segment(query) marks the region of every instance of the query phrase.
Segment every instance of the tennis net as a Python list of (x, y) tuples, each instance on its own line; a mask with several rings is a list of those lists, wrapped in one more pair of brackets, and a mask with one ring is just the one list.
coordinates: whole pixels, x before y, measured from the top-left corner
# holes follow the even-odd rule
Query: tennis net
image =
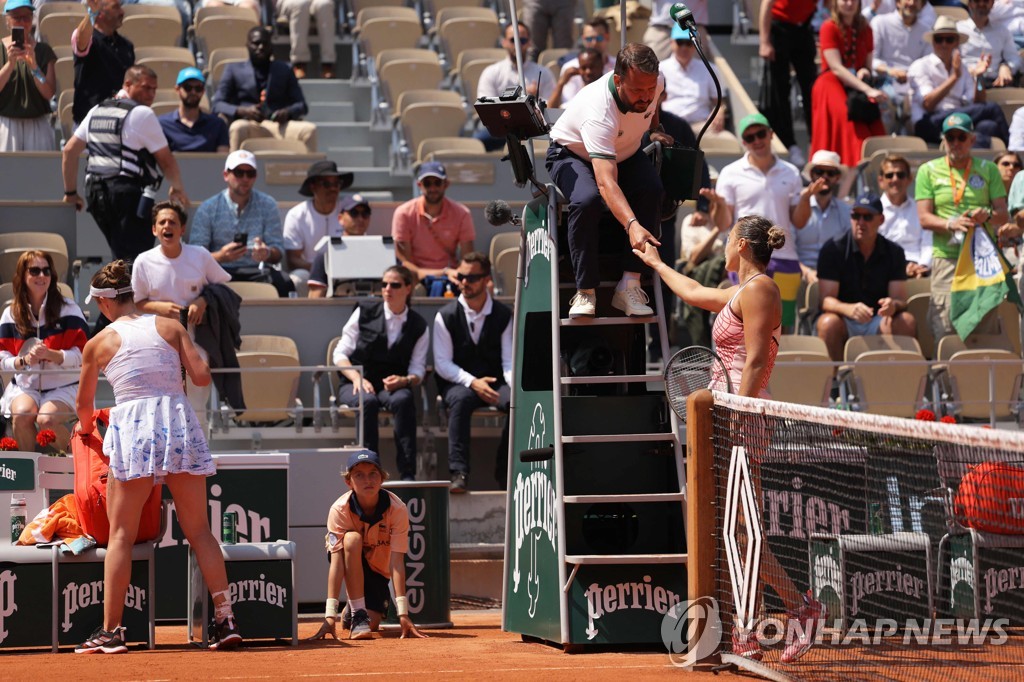
[[(691, 407), (688, 465), (690, 571), (700, 572), (690, 586), (716, 599), (722, 624), (722, 659), (774, 679), (823, 680), (1019, 679), (1024, 657), (1024, 435), (1016, 432), (887, 417), (744, 398), (716, 392), (695, 397)], [(696, 520), (713, 507), (714, 527)]]

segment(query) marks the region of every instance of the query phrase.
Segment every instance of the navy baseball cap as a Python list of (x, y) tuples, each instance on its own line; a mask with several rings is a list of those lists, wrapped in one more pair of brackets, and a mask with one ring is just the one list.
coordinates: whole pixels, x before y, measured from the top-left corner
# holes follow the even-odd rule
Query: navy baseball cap
[(850, 208), (853, 209), (862, 208), (873, 212), (879, 215), (883, 215), (883, 208), (880, 197), (876, 194), (871, 192), (865, 192), (858, 196)]
[(446, 169), (440, 162), (432, 161), (428, 161), (421, 164), (417, 171), (417, 180), (418, 182), (427, 177), (435, 177), (443, 180), (447, 179)]
[(348, 459), (346, 472), (351, 472), (357, 466), (361, 464), (368, 463), (374, 465), (383, 472), (383, 468), (378, 454), (368, 449), (362, 449), (351, 453)]
[(342, 212), (349, 212), (359, 206), (365, 206), (370, 209), (369, 201), (362, 195), (357, 193), (343, 198), (339, 205), (339, 210)]
[(201, 71), (195, 67), (186, 67), (181, 69), (176, 80), (176, 86), (179, 86), (183, 83), (189, 80), (197, 80), (200, 82), (205, 84), (205, 79)]

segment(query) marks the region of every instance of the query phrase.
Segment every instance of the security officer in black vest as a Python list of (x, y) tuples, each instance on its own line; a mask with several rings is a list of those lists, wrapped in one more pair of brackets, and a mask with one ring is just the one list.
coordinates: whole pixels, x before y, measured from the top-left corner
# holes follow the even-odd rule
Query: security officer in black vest
[(77, 184), (79, 159), (83, 151), (89, 150), (86, 183), (88, 209), (109, 244), (115, 259), (133, 260), (137, 255), (153, 246), (152, 219), (151, 212), (161, 171), (170, 183), (169, 198), (185, 206), (189, 204), (181, 180), (178, 166), (156, 117), (150, 106), (155, 98), (157, 83), (156, 73), (148, 67), (137, 65), (127, 69), (123, 86), (127, 97), (105, 100), (89, 111), (82, 123), (68, 141), (63, 149), (62, 170), (65, 191), (63, 200), (81, 210), (86, 203), (80, 195)]
[[(448, 414), (449, 465), (452, 493), (466, 493), (469, 471), (469, 443), (472, 411), (482, 407), (493, 406), (507, 414), (511, 399), (512, 339), (513, 330), (511, 309), (491, 297), (489, 290), (491, 279), (491, 263), (483, 253), (471, 252), (463, 256), (456, 275), (462, 292), (457, 300), (447, 305), (437, 313), (433, 327), (434, 363), (439, 391)], [(500, 486), (506, 486), (508, 438), (508, 424), (506, 419), (497, 454), (495, 474)]]
[(408, 305), (415, 281), (411, 271), (402, 266), (393, 266), (384, 271), (382, 294), (384, 300), (360, 303), (344, 327), (341, 341), (336, 345), (332, 358), (333, 363), (342, 368), (362, 365), (363, 375), (354, 369), (341, 369), (343, 384), (339, 390), (338, 401), (344, 405), (357, 406), (362, 392), (363, 445), (372, 451), (379, 452), (378, 413), (382, 407), (393, 414), (398, 469), (402, 480), (414, 480), (416, 471), (416, 412), (413, 388), (421, 383), (424, 376), (429, 340), (426, 321)]

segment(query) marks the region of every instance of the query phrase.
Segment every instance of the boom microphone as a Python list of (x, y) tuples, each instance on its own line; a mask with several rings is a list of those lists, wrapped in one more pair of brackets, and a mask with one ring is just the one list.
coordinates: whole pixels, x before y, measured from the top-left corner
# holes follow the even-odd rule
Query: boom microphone
[(695, 21), (691, 11), (684, 3), (674, 3), (669, 10), (670, 17), (680, 28), (687, 29), (696, 29)]
[(508, 203), (502, 200), (493, 200), (486, 205), (485, 210), (485, 216), (488, 222), (494, 226), (501, 226), (510, 223), (515, 225), (519, 225), (521, 221), (512, 211)]

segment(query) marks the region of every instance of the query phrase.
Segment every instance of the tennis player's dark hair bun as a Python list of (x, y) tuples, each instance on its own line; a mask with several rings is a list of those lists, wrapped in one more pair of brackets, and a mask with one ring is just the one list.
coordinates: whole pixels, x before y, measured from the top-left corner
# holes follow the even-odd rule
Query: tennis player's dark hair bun
[(773, 250), (781, 249), (785, 245), (786, 239), (786, 234), (784, 229), (774, 224), (767, 232), (767, 245)]

